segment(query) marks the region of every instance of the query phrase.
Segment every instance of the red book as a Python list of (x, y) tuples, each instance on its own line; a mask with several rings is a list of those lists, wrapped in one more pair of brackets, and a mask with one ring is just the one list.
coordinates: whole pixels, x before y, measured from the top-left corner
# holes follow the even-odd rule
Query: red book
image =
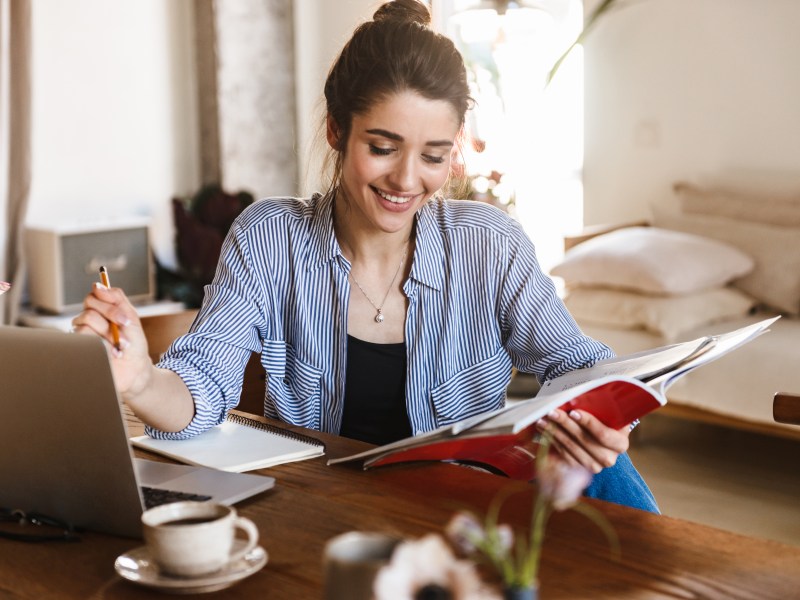
[(535, 398), (511, 404), (500, 410), (475, 416), (435, 430), (349, 456), (331, 459), (328, 464), (361, 461), (364, 468), (414, 461), (451, 461), (478, 465), (515, 479), (530, 480), (535, 477), (535, 460), (538, 444), (536, 422), (558, 407), (566, 411), (577, 409), (591, 413), (609, 427), (618, 429), (666, 404), (665, 389), (683, 374), (714, 360), (765, 332), (774, 319), (769, 319), (723, 335), (712, 336), (601, 362), (590, 368), (577, 370), (547, 382)]
[(331, 459), (328, 464), (363, 459), (365, 468), (403, 462), (441, 460), (475, 464), (515, 479), (530, 480), (535, 476), (535, 460), (538, 444), (538, 432), (534, 423), (556, 408), (586, 410), (611, 427), (620, 428), (662, 405), (665, 401), (654, 389), (635, 380), (616, 379), (597, 381), (581, 386), (582, 392), (577, 395), (572, 392), (563, 392), (521, 402), (496, 412), (479, 416), (473, 426), (462, 425), (454, 434), (451, 426), (342, 459)]

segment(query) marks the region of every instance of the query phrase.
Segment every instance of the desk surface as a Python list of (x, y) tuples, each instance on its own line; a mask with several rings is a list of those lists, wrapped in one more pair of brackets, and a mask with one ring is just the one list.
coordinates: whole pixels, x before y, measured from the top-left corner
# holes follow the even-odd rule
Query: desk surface
[[(374, 530), (414, 537), (440, 530), (458, 507), (483, 511), (497, 491), (510, 483), (505, 479), (459, 466), (441, 464), (397, 466), (367, 471), (349, 466), (327, 467), (323, 457), (263, 470), (278, 480), (275, 489), (236, 505), (240, 513), (256, 522), (270, 559), (266, 567), (253, 576), (210, 597), (300, 600), (321, 598), (321, 553), (326, 540), (348, 530)], [(621, 538), (622, 558), (617, 562), (610, 556), (605, 539), (593, 523), (573, 511), (555, 514), (548, 529), (541, 572), (541, 598), (742, 598), (775, 599), (800, 598), (800, 548), (748, 537), (673, 518), (658, 516), (606, 503), (594, 502), (612, 523)], [(141, 542), (89, 532), (76, 544), (29, 544), (0, 540), (0, 598), (84, 598), (121, 599), (167, 597), (122, 580), (114, 573), (114, 559)], [(522, 525), (527, 523), (532, 496), (518, 493), (508, 504), (502, 520)], [(340, 456), (366, 448), (363, 443), (313, 432), (327, 443), (329, 456)]]

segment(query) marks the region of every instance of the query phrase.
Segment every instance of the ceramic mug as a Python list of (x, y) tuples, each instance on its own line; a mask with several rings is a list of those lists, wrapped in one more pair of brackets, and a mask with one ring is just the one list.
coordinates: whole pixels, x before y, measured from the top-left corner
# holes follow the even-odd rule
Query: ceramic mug
[[(228, 564), (241, 558), (255, 547), (259, 538), (258, 530), (251, 520), (238, 516), (234, 508), (217, 503), (187, 501), (166, 504), (145, 511), (142, 516), (143, 534), (150, 555), (161, 571), (170, 575), (186, 577), (197, 577), (218, 571)], [(234, 553), (233, 548), (237, 529), (241, 529), (247, 535), (247, 543)]]
[(379, 569), (388, 564), (393, 551), (399, 542), (398, 538), (380, 533), (353, 531), (336, 536), (327, 542), (323, 556), (324, 580), (324, 600), (370, 600), (373, 596), (373, 584)]

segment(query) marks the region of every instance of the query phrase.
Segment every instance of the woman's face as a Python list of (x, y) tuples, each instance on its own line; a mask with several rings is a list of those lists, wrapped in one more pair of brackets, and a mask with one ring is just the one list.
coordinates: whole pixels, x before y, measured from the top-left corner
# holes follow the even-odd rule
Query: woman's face
[[(350, 210), (348, 217), (352, 224), (368, 229), (391, 233), (410, 229), (415, 213), (446, 181), (450, 168), (451, 154), (461, 123), (455, 110), (447, 101), (427, 99), (413, 92), (403, 92), (386, 98), (373, 106), (367, 113), (353, 117), (350, 135), (343, 154), (341, 182)], [(336, 136), (329, 121), (328, 140), (335, 147)]]

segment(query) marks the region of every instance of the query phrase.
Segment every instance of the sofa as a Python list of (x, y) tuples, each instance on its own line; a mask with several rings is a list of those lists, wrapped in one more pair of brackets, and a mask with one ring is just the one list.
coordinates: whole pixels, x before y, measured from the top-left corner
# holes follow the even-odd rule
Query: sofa
[(800, 427), (775, 422), (772, 410), (774, 395), (779, 392), (800, 393), (800, 191), (762, 192), (721, 185), (703, 185), (686, 180), (674, 183), (672, 197), (651, 207), (651, 218), (640, 222), (593, 227), (565, 239), (565, 259), (553, 267), (550, 274), (564, 281), (564, 302), (585, 332), (610, 346), (620, 355), (733, 330), (774, 315), (782, 315), (766, 334), (680, 379), (667, 390), (668, 403), (662, 413), (786, 437), (800, 438)]

